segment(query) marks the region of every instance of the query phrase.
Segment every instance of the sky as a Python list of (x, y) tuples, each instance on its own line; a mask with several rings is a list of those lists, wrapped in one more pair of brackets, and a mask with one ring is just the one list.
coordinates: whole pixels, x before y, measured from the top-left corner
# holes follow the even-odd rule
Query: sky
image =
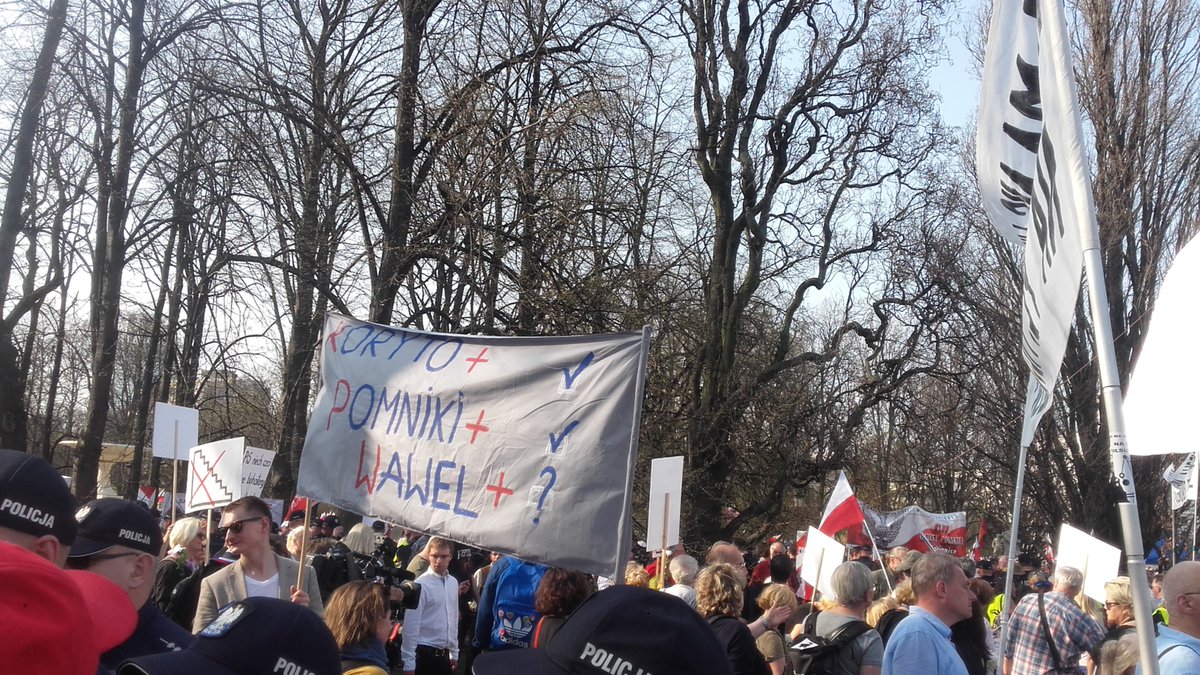
[(945, 32), (945, 57), (930, 74), (931, 86), (941, 95), (941, 108), (943, 119), (949, 126), (967, 127), (975, 114), (979, 96), (979, 77), (972, 57), (967, 46), (969, 40), (979, 39), (973, 33), (979, 29), (978, 17), (986, 5), (987, 0), (956, 0), (958, 20), (950, 21)]

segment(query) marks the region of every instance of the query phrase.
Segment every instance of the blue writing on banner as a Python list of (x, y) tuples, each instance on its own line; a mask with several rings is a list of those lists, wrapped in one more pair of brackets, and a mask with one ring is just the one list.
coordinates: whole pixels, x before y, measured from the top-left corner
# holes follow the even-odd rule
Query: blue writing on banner
[(562, 431), (560, 435), (556, 437), (553, 432), (549, 432), (550, 448), (550, 453), (556, 453), (565, 441), (567, 436), (579, 425), (579, 421), (576, 420), (569, 423)]
[[(381, 492), (388, 481), (396, 482), (396, 498), (409, 502), (414, 498), (423, 506), (427, 505), (433, 509), (451, 511), (456, 515), (474, 519), (478, 517), (478, 513), (463, 507), (468, 468), (451, 460), (438, 460), (435, 470), (433, 457), (426, 459), (423, 474), (418, 476), (413, 467), (415, 453), (409, 453), (403, 463), (399, 452), (393, 452), (385, 472), (379, 475), (374, 491)], [(458, 473), (457, 481), (444, 480), (443, 476), (453, 475), (456, 469)], [(447, 500), (451, 491), (453, 495), (453, 505)], [(418, 460), (417, 471), (420, 471), (420, 464)]]
[(568, 368), (562, 368), (564, 375), (565, 382), (564, 389), (570, 390), (581, 373), (591, 364), (594, 359), (594, 352), (589, 352), (580, 363), (573, 371)]

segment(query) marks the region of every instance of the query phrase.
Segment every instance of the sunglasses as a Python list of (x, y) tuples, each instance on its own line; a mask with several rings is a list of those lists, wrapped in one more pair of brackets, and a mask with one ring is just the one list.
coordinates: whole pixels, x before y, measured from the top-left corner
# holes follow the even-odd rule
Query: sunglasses
[(219, 538), (224, 539), (227, 533), (232, 533), (236, 535), (241, 535), (246, 523), (257, 521), (266, 517), (260, 516), (258, 517), (252, 517), (236, 521), (218, 529), (218, 534)]

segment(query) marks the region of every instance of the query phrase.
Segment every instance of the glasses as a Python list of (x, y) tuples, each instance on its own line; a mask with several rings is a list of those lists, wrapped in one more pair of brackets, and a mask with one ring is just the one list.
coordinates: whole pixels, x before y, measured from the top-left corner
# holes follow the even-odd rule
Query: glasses
[(135, 551), (127, 551), (127, 552), (104, 554), (99, 553), (91, 555), (78, 557), (68, 558), (67, 565), (68, 568), (78, 570), (85, 570), (94, 564), (102, 561), (142, 555), (147, 555), (143, 553)]
[(231, 533), (237, 535), (241, 534), (245, 526), (245, 524), (263, 519), (266, 516), (260, 516), (258, 517), (252, 517), (236, 521), (218, 529), (218, 534), (221, 539), (225, 538), (226, 534)]
[(1112, 609), (1110, 608), (1125, 606), (1125, 603), (1113, 602), (1105, 602), (1106, 609)]

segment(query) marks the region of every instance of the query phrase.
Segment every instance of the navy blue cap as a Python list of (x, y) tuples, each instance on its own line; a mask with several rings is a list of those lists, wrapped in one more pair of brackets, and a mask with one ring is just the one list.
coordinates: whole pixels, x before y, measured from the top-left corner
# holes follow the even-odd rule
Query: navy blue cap
[(79, 532), (69, 554), (70, 557), (82, 557), (99, 553), (115, 545), (119, 545), (156, 556), (160, 556), (163, 540), (157, 519), (149, 510), (137, 503), (115, 498), (104, 498), (95, 500), (80, 508), (76, 515), (79, 522)]
[(74, 516), (76, 503), (63, 477), (56, 472), (52, 466), (40, 457), (9, 449), (0, 449), (0, 526), (37, 536), (54, 535), (63, 545), (71, 545), (76, 538), (77, 524)]
[(293, 673), (307, 675), (339, 675), (342, 671), (338, 647), (332, 634), (318, 615), (307, 607), (274, 598), (252, 597), (226, 605), (198, 635), (196, 642), (182, 651), (150, 655), (127, 660), (116, 671), (118, 675), (237, 675), (255, 673)]
[(612, 587), (594, 594), (572, 614), (543, 648), (500, 651), (481, 654), (473, 664), (473, 675), (507, 675), (513, 673), (528, 675), (611, 675), (615, 673), (652, 673), (656, 675), (730, 675), (732, 671), (726, 654), (709, 624), (698, 613), (677, 597), (649, 589), (622, 585)]

